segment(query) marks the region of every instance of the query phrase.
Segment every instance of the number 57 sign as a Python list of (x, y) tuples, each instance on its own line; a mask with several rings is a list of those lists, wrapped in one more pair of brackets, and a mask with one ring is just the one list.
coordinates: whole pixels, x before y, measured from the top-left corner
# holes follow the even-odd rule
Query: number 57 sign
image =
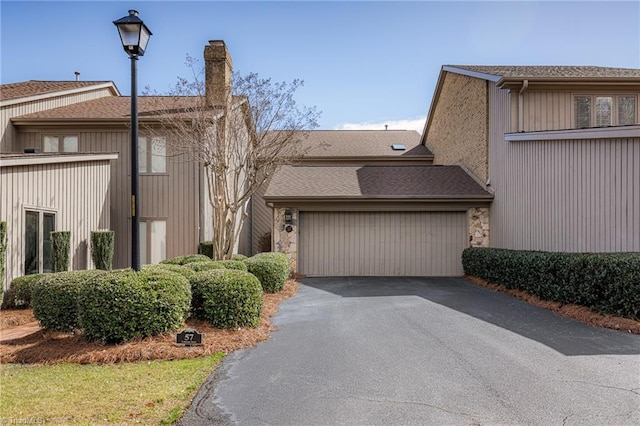
[(185, 346), (202, 345), (202, 333), (200, 333), (194, 329), (186, 329), (176, 335), (176, 344)]

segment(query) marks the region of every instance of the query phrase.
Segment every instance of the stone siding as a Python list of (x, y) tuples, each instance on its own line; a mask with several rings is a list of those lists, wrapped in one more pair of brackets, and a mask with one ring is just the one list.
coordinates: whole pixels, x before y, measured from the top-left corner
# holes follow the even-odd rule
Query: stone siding
[(470, 208), (467, 212), (469, 231), (469, 247), (489, 247), (489, 208)]
[(426, 144), (434, 154), (434, 164), (443, 165), (463, 165), (483, 183), (488, 179), (488, 119), (487, 106), (488, 98), (486, 81), (453, 73), (446, 73), (439, 97), (436, 104), (426, 138)]
[(287, 225), (285, 222), (285, 212), (286, 208), (273, 208), (274, 215), (273, 246), (275, 251), (285, 253), (288, 255), (290, 262), (290, 266), (293, 273), (297, 273), (297, 255), (298, 223), (299, 211), (294, 208), (290, 208), (292, 215), (291, 231), (287, 232)]

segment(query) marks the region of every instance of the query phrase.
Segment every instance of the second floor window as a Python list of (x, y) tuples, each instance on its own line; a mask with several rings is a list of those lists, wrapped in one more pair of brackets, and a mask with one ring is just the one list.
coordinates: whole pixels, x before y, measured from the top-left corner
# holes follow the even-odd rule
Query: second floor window
[(139, 173), (167, 173), (166, 148), (165, 138), (161, 137), (146, 137), (142, 136), (138, 138), (138, 155)]
[(629, 125), (638, 123), (637, 114), (637, 95), (620, 95), (578, 95), (574, 96), (574, 128), (580, 128)]
[(74, 135), (44, 135), (43, 138), (43, 152), (78, 152), (78, 136)]

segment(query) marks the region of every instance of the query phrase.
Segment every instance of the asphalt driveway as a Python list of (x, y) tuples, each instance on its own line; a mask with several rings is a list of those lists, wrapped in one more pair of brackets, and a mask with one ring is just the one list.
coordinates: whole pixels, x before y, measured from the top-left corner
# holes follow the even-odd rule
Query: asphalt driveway
[(244, 425), (381, 424), (438, 424), (475, 425), (498, 424), (583, 425), (640, 425), (640, 336), (590, 327), (517, 300), (510, 296), (475, 286), (459, 278), (306, 278), (296, 296), (282, 304), (274, 322), (278, 329), (266, 343), (230, 355), (204, 385), (181, 421), (183, 425), (240, 424)]

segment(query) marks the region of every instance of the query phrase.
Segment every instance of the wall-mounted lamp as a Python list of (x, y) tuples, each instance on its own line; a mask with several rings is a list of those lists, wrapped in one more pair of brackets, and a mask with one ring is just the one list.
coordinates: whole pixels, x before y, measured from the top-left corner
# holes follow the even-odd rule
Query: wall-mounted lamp
[(284, 216), (285, 224), (289, 224), (288, 225), (292, 224), (293, 220), (293, 217), (291, 209), (285, 209)]

